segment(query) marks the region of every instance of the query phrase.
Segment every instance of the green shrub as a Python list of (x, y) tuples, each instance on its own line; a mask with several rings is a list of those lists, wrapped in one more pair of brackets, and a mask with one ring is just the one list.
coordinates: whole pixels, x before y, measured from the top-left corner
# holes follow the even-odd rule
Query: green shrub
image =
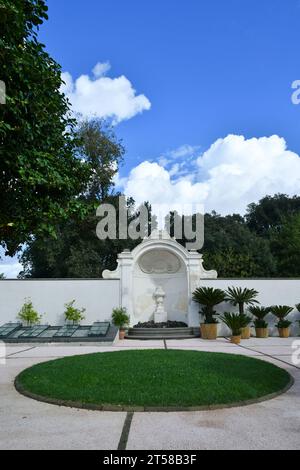
[(256, 306), (252, 306), (250, 307), (249, 308), (249, 312), (255, 317), (254, 324), (255, 328), (268, 328), (268, 324), (265, 320), (266, 315), (270, 313), (270, 307)]
[(279, 329), (289, 328), (292, 323), (291, 321), (284, 319), (283, 320), (279, 320), (275, 326)]
[(293, 311), (293, 308), (289, 306), (283, 305), (277, 305), (275, 306), (270, 307), (270, 312), (275, 316), (278, 318), (278, 322), (275, 326), (278, 328), (287, 328), (293, 323), (285, 318)]
[(253, 305), (259, 303), (256, 299), (258, 293), (256, 290), (252, 289), (245, 288), (243, 289), (240, 287), (229, 287), (226, 292), (226, 298), (225, 300), (230, 302), (232, 305), (240, 307), (239, 308), (239, 312), (240, 314), (244, 314), (244, 306), (247, 305)]
[(112, 321), (114, 325), (120, 329), (123, 329), (127, 327), (125, 326), (128, 326), (130, 321), (130, 317), (128, 316), (126, 308), (115, 308), (112, 312)]
[(67, 321), (71, 321), (74, 323), (72, 324), (77, 324), (81, 321), (85, 319), (85, 316), (83, 315), (86, 310), (85, 308), (79, 309), (75, 307), (74, 308), (75, 299), (70, 302), (65, 304), (66, 309), (64, 313), (66, 322)]
[(218, 323), (214, 316), (219, 315), (214, 309), (215, 306), (221, 303), (225, 300), (225, 293), (220, 289), (213, 288), (209, 287), (202, 287), (196, 289), (193, 293), (193, 300), (203, 306), (199, 313), (204, 317), (204, 324), (211, 324)]
[(25, 299), (25, 302), (20, 311), (18, 314), (18, 318), (23, 322), (21, 323), (25, 323), (29, 326), (35, 325), (40, 323), (41, 317), (38, 313), (38, 312), (34, 310), (32, 301), (28, 298), (29, 299)]

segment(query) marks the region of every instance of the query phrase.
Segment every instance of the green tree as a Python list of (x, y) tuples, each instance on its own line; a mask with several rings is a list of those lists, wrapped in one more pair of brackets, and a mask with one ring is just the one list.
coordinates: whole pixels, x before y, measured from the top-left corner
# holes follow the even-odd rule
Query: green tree
[(290, 197), (284, 194), (277, 194), (274, 196), (266, 196), (257, 203), (253, 203), (248, 206), (247, 213), (245, 217), (248, 227), (259, 235), (266, 237), (268, 237), (271, 232), (278, 231), (284, 225), (286, 217), (292, 216), (300, 213), (300, 196)]
[[(115, 193), (113, 178), (122, 160), (124, 150), (113, 131), (101, 120), (92, 119), (91, 121), (85, 121), (79, 125), (78, 130), (81, 144), (76, 149), (78, 157), (85, 160), (90, 168), (91, 177), (84, 193), (78, 198), (85, 209), (85, 214), (83, 218), (75, 214), (67, 220), (60, 222), (55, 228), (55, 237), (42, 237), (38, 235), (28, 242), (25, 251), (20, 258), (25, 268), (19, 277), (52, 278), (100, 278), (104, 269), (112, 270), (116, 268), (117, 255), (125, 249), (132, 249), (142, 240), (99, 240), (96, 235), (96, 227), (99, 220), (96, 216), (96, 209), (101, 202), (112, 204), (116, 209), (118, 230), (119, 206), (119, 193)], [(139, 208), (135, 209), (133, 200), (129, 198), (126, 203), (129, 214), (129, 222), (135, 220), (139, 214)], [(148, 225), (150, 225), (151, 208), (148, 203), (149, 215)]]
[(276, 271), (276, 265), (275, 260), (271, 252), (269, 240), (266, 240), (260, 237), (255, 233), (251, 232), (244, 220), (240, 215), (227, 216), (223, 217), (214, 212), (210, 214), (205, 214), (205, 242), (202, 252), (204, 256), (205, 265), (206, 269), (216, 269), (220, 277), (266, 277), (275, 275)]
[[(61, 223), (56, 229), (56, 238), (50, 237), (46, 239), (38, 237), (29, 242), (20, 259), (24, 267), (24, 271), (20, 275), (21, 278), (27, 277), (40, 278), (100, 278), (104, 269), (114, 270), (117, 265), (117, 255), (125, 249), (133, 249), (141, 240), (99, 240), (96, 235), (96, 227), (99, 220), (96, 216), (93, 204), (89, 204), (89, 212), (82, 221), (78, 218), (71, 218), (67, 221)], [(118, 221), (118, 213), (119, 195), (117, 194), (107, 198), (105, 202), (113, 204), (116, 208)], [(132, 205), (132, 201), (128, 201), (128, 207)]]
[(69, 103), (59, 89), (62, 83), (60, 66), (51, 58), (37, 38), (38, 27), (47, 19), (47, 7), (44, 0), (0, 0), (0, 79), (5, 82), (7, 95), (5, 105), (0, 105), (0, 190), (1, 194), (0, 207), (0, 242), (10, 256), (16, 252), (20, 244), (29, 240), (32, 235), (54, 234), (54, 227), (57, 221), (79, 211), (81, 207), (77, 197), (85, 188), (90, 168), (76, 157), (74, 150), (76, 143), (73, 132), (75, 123), (69, 116)]
[(286, 218), (280, 229), (273, 229), (270, 235), (271, 245), (272, 251), (277, 263), (278, 268), (277, 272), (282, 277), (300, 277), (300, 212), (299, 214)]
[(77, 149), (78, 154), (86, 161), (90, 168), (90, 176), (87, 189), (88, 199), (96, 201), (104, 201), (109, 195), (114, 184), (113, 179), (117, 172), (123, 157), (124, 152), (124, 148), (112, 129), (104, 120), (93, 118), (95, 119), (85, 120), (80, 123), (77, 134), (80, 143)]

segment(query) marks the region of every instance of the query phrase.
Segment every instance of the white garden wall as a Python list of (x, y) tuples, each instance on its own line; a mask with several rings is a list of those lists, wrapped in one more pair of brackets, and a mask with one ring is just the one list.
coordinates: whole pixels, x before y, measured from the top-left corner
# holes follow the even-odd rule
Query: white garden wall
[(120, 295), (119, 280), (47, 280), (0, 280), (0, 325), (10, 321), (15, 321), (18, 312), (22, 306), (25, 298), (29, 297), (33, 302), (35, 308), (39, 313), (44, 314), (42, 318), (42, 323), (48, 323), (55, 326), (64, 324), (64, 304), (74, 299), (76, 300), (76, 306), (86, 308), (85, 314), (86, 318), (81, 324), (90, 324), (96, 321), (103, 321), (110, 320), (112, 309), (120, 305)]
[[(55, 325), (64, 324), (64, 304), (74, 299), (76, 300), (76, 306), (86, 308), (86, 318), (83, 324), (90, 324), (95, 321), (103, 321), (110, 320), (112, 308), (122, 305), (120, 293), (120, 280), (116, 279), (78, 280), (47, 280), (0, 280), (0, 325), (10, 321), (15, 321), (18, 312), (23, 304), (26, 297), (31, 298), (35, 307), (40, 313), (44, 313), (43, 322)], [(284, 304), (292, 306), (300, 302), (300, 280), (284, 279), (206, 279), (200, 281), (197, 285), (226, 289), (230, 286), (254, 288), (259, 292), (258, 299), (262, 305), (268, 306), (276, 304)], [(189, 326), (199, 326), (199, 306), (190, 300), (192, 313), (189, 318)], [(277, 335), (277, 331), (274, 326), (276, 319), (270, 314), (267, 319), (271, 328), (271, 334)], [(292, 325), (292, 335), (297, 337), (300, 333), (299, 324), (297, 322)], [(229, 304), (223, 304), (217, 308), (221, 312), (227, 310), (233, 311), (234, 307)], [(300, 320), (300, 314), (295, 310), (290, 316), (290, 320)], [(223, 335), (228, 333), (227, 327), (220, 325), (219, 334)], [(185, 317), (181, 320), (186, 321)]]
[[(218, 288), (225, 290), (230, 286), (252, 288), (258, 291), (259, 295), (257, 299), (263, 306), (280, 305), (285, 305), (294, 306), (300, 302), (300, 279), (295, 280), (291, 279), (240, 279), (236, 280), (232, 279), (216, 279), (212, 280), (201, 280), (200, 283), (203, 286)], [(273, 315), (270, 314), (265, 320), (269, 322), (270, 328), (271, 335), (278, 335), (277, 330), (274, 326), (276, 320)], [(296, 321), (291, 328), (291, 334), (297, 337), (300, 333), (299, 325)], [(226, 303), (217, 308), (218, 311), (235, 311), (231, 305)], [(295, 308), (288, 318), (292, 321), (300, 319), (300, 314)], [(222, 325), (220, 328), (219, 333), (222, 335), (228, 332), (226, 326)], [(194, 320), (197, 325), (199, 321), (199, 315), (195, 315)]]

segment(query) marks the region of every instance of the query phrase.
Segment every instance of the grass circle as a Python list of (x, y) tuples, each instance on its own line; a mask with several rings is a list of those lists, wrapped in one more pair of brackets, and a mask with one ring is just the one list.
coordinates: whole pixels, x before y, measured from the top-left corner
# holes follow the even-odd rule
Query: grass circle
[(129, 350), (68, 357), (35, 365), (21, 372), (15, 381), (18, 391), (34, 398), (63, 405), (83, 407), (102, 407), (106, 405), (125, 407), (156, 407), (160, 408), (165, 407), (212, 407), (220, 405), (241, 404), (246, 401), (254, 401), (285, 390), (291, 382), (291, 377), (286, 371), (268, 362), (244, 356), (221, 353), (173, 350)]

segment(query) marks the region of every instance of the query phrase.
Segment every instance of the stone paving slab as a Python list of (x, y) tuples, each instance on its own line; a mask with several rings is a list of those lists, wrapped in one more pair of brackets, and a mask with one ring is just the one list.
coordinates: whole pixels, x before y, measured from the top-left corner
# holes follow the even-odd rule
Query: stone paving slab
[[(291, 355), (293, 352), (292, 346), (288, 345), (284, 347), (282, 346), (275, 347), (277, 346), (265, 347), (264, 346), (258, 347), (260, 346), (251, 347), (247, 350), (252, 350), (263, 354), (270, 355)], [(248, 348), (249, 347), (245, 345), (245, 347), (247, 347)]]
[(83, 347), (63, 347), (59, 346), (55, 347), (51, 346), (47, 347), (41, 346), (36, 346), (29, 349), (24, 348), (23, 350), (9, 357), (12, 359), (21, 358), (53, 358), (64, 357), (69, 356), (85, 354), (89, 354), (98, 352), (102, 352), (111, 350), (111, 347), (93, 347), (87, 346)]
[(144, 449), (149, 450), (174, 450), (178, 449), (193, 450), (261, 450), (265, 449), (284, 450), (300, 450), (300, 371), (290, 366), (285, 367), (277, 359), (260, 357), (259, 359), (268, 361), (285, 368), (292, 374), (295, 382), (288, 392), (268, 401), (244, 407), (211, 411), (204, 411), (169, 413), (135, 413), (133, 419), (127, 445), (128, 450)]
[(126, 413), (97, 412), (85, 410), (79, 410), (42, 403), (26, 398), (15, 391), (13, 384), (14, 378), (20, 371), (36, 363), (42, 362), (46, 359), (36, 357), (35, 359), (18, 358), (17, 360), (8, 360), (6, 366), (0, 366), (0, 419), (1, 423), (0, 430), (0, 449), (94, 449), (117, 449), (126, 415)]
[(289, 345), (295, 340), (300, 339), (300, 337), (281, 338), (277, 337), (271, 337), (267, 338), (263, 338), (265, 339), (257, 338), (251, 338), (248, 340), (246, 340), (248, 345), (253, 346), (257, 346), (255, 345), (262, 346), (277, 346), (277, 345), (281, 346), (285, 345)]
[(220, 347), (210, 348), (202, 346), (203, 347), (191, 346), (184, 346), (172, 347), (167, 343), (168, 349), (171, 349), (190, 350), (208, 352), (225, 353), (238, 355), (253, 356), (263, 356), (263, 353), (258, 352), (254, 351), (250, 351), (245, 349), (238, 348), (237, 346), (228, 347), (224, 348)]

